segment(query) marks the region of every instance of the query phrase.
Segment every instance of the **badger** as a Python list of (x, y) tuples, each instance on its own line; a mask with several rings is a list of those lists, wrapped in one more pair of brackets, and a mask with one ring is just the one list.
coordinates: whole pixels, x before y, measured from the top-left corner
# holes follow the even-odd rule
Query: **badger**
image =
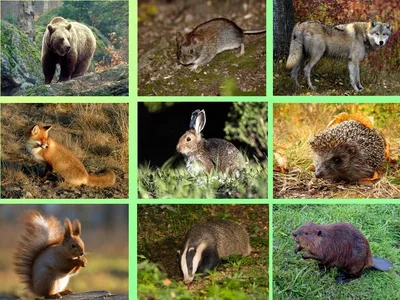
[(235, 222), (227, 220), (210, 221), (192, 226), (186, 235), (184, 243), (180, 251), (178, 251), (180, 265), (184, 278), (184, 282), (187, 286), (193, 281), (195, 273), (206, 273), (206, 271), (215, 268), (222, 258), (235, 254), (246, 256), (251, 253), (251, 249), (249, 241), (249, 237), (245, 229)]

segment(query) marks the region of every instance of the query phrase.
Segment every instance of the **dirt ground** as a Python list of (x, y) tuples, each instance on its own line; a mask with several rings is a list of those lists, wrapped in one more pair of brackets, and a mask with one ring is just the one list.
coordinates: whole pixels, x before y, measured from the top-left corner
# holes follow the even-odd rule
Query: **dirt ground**
[(222, 17), (232, 20), (245, 30), (257, 30), (266, 28), (265, 7), (265, 0), (241, 1), (237, 0), (217, 1), (199, 1), (189, 0), (161, 1), (139, 1), (138, 48), (138, 94), (142, 96), (181, 95), (266, 95), (266, 34), (246, 35), (245, 40), (245, 54), (240, 57), (236, 57), (240, 50), (231, 50), (220, 53), (208, 64), (199, 68), (195, 71), (190, 71), (188, 67), (178, 66), (177, 59), (176, 32), (188, 32), (198, 25), (214, 18)]

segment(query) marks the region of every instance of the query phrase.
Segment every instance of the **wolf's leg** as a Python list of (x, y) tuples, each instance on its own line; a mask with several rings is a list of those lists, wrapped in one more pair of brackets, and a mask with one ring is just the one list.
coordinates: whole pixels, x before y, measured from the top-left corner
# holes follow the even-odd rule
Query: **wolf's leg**
[(298, 64), (293, 68), (291, 72), (291, 76), (295, 82), (296, 86), (299, 88), (301, 87), (298, 81), (298, 73), (304, 62), (304, 57), (302, 56)]
[(348, 66), (350, 77), (350, 82), (352, 86), (355, 91), (359, 91), (359, 90), (356, 83), (357, 79), (357, 64), (355, 61), (351, 60), (350, 60), (348, 64)]
[(306, 78), (310, 89), (315, 89), (315, 88), (312, 84), (311, 80), (310, 75), (311, 70), (314, 66), (321, 58), (326, 50), (323, 48), (320, 49), (316, 48), (314, 49), (313, 49), (310, 60), (304, 69), (304, 75)]
[(356, 84), (360, 91), (362, 91), (364, 89), (362, 85), (361, 86), (360, 77), (360, 61), (357, 61), (356, 64)]

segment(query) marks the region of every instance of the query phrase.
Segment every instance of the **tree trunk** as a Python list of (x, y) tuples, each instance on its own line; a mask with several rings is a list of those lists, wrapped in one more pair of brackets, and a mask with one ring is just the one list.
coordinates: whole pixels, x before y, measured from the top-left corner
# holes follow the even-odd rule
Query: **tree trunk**
[(44, 1), (43, 4), (43, 13), (47, 12), (49, 9), (49, 2), (48, 1)]
[(294, 26), (294, 15), (293, 0), (273, 0), (273, 7), (273, 47), (274, 59), (278, 59), (284, 56), (288, 56), (291, 38), (291, 34)]
[(34, 1), (20, 1), (19, 3), (19, 7), (18, 24), (20, 31), (26, 34), (29, 39), (34, 42), (35, 38), (34, 14)]

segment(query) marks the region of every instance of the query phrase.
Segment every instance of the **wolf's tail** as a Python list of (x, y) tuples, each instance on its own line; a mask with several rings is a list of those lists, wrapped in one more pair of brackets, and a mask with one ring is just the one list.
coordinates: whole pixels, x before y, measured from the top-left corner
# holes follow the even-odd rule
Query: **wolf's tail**
[(110, 170), (108, 170), (103, 173), (97, 174), (89, 174), (89, 176), (87, 185), (91, 186), (104, 187), (109, 187), (115, 184), (116, 176), (114, 172)]
[(373, 263), (372, 267), (378, 270), (383, 271), (388, 271), (392, 269), (393, 268), (393, 264), (389, 261), (385, 259), (376, 257), (373, 257)]
[(300, 23), (297, 23), (294, 28), (292, 34), (291, 42), (290, 46), (289, 55), (287, 60), (286, 67), (288, 69), (292, 69), (300, 63), (303, 58), (304, 53), (303, 52), (304, 37), (302, 28), (300, 27)]

